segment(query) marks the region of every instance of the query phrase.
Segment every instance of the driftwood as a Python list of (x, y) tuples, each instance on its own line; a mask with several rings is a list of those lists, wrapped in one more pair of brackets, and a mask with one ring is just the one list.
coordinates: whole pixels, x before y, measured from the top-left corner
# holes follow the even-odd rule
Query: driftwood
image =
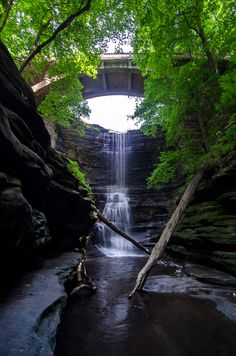
[(81, 290), (87, 290), (90, 292), (95, 292), (96, 290), (96, 286), (92, 280), (88, 276), (86, 272), (85, 264), (84, 263), (84, 259), (82, 259), (79, 263), (77, 267), (76, 274), (76, 282), (77, 286), (74, 288), (70, 294), (70, 296), (78, 296)]
[(108, 220), (97, 210), (96, 213), (99, 220), (101, 220), (101, 221), (115, 232), (123, 237), (129, 241), (133, 244), (138, 248), (150, 255), (151, 253), (148, 249), (140, 244), (131, 237), (126, 233), (124, 232), (114, 225)]
[(193, 178), (189, 184), (182, 197), (177, 207), (168, 222), (160, 238), (154, 247), (150, 256), (146, 264), (141, 270), (138, 275), (136, 280), (136, 284), (129, 296), (130, 299), (134, 295), (137, 290), (140, 291), (143, 287), (151, 268), (160, 257), (174, 231), (190, 201), (203, 176), (203, 170), (200, 170)]

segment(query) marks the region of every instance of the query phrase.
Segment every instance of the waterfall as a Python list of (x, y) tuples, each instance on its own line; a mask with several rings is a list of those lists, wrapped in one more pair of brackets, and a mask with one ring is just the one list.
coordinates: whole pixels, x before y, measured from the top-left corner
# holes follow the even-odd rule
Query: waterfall
[[(128, 190), (126, 186), (127, 155), (129, 146), (129, 133), (122, 133), (108, 132), (104, 134), (104, 139), (103, 143), (104, 151), (107, 157), (107, 167), (111, 172), (111, 176), (106, 189), (105, 198), (106, 198), (104, 210), (103, 211), (103, 215), (115, 225), (125, 232), (129, 233), (130, 225), (130, 210), (129, 205)], [(99, 249), (108, 256), (117, 256), (133, 254), (133, 245), (129, 242), (114, 232), (112, 230), (102, 223), (97, 223), (97, 241)]]

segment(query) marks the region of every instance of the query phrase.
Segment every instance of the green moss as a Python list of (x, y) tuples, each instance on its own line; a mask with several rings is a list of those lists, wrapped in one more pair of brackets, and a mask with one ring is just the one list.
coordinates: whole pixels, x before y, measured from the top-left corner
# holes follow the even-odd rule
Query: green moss
[(89, 183), (84, 173), (81, 171), (77, 162), (72, 160), (69, 160), (69, 162), (67, 166), (69, 172), (76, 178), (77, 178), (79, 182), (82, 187), (86, 192), (88, 197), (88, 200), (93, 200), (93, 194)]

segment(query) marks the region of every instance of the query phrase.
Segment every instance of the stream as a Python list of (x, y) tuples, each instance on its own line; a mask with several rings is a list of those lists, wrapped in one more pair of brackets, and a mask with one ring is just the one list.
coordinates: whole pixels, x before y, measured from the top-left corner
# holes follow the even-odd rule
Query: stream
[[(134, 286), (135, 278), (147, 259), (128, 242), (101, 223), (97, 223), (96, 245), (88, 253), (86, 264), (88, 272), (93, 278), (97, 286), (97, 293), (90, 295), (78, 295), (68, 300), (57, 334), (55, 356), (128, 356), (132, 355), (143, 356), (149, 355), (168, 356), (183, 356), (188, 355), (195, 356), (235, 356), (236, 344), (236, 279), (224, 273), (201, 266), (173, 261), (172, 259), (160, 260), (152, 270), (142, 294), (137, 293), (130, 301), (128, 296)], [(130, 233), (130, 223), (132, 219), (129, 206), (129, 193), (126, 181), (128, 167), (129, 138), (128, 134), (111, 132), (104, 135), (104, 153), (107, 159), (107, 166), (112, 174), (107, 182), (106, 191), (104, 195), (105, 201), (103, 212), (106, 218), (123, 230)]]
[(147, 259), (142, 255), (136, 256), (110, 257), (104, 256), (96, 247), (90, 247), (86, 261), (87, 273), (96, 282), (97, 290), (94, 294), (81, 290), (81, 294), (66, 298), (66, 293), (61, 283), (67, 279), (80, 256), (77, 252), (69, 252), (44, 260), (22, 276), (5, 296), (0, 299), (0, 356), (95, 356), (128, 356), (132, 355), (183, 356), (187, 355), (206, 356), (235, 356), (236, 344), (236, 278), (223, 272), (199, 265), (187, 264), (169, 258), (158, 261), (146, 283), (144, 292), (138, 293), (129, 301), (128, 296), (135, 283), (136, 275)]
[(184, 266), (171, 260), (161, 260), (153, 270), (146, 284), (144, 292), (136, 295), (129, 301), (128, 295), (134, 285), (135, 277), (145, 261), (146, 257), (105, 257), (93, 251), (88, 255), (87, 264), (88, 273), (93, 277), (97, 287), (97, 293), (90, 295), (85, 295), (69, 299), (57, 334), (56, 356), (90, 356), (94, 355), (107, 356), (150, 355), (181, 356), (185, 355), (208, 356), (212, 355), (235, 356), (236, 346), (236, 279), (222, 272), (191, 264)]

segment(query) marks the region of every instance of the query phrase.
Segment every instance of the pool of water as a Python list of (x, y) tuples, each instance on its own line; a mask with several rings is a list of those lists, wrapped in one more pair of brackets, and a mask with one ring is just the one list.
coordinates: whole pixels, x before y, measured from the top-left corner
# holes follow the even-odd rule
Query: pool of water
[(236, 296), (233, 279), (223, 286), (202, 281), (185, 272), (186, 267), (172, 261), (160, 261), (153, 269), (150, 277), (147, 282), (143, 293), (138, 293), (129, 301), (128, 296), (134, 285), (136, 276), (145, 262), (146, 257), (122, 257), (88, 256), (87, 265), (87, 271), (93, 277), (97, 287), (97, 292), (92, 295), (83, 295), (70, 298), (65, 309), (61, 324), (58, 329), (55, 356), (62, 356), (111, 356), (128, 356), (132, 355), (141, 356), (151, 355), (164, 356), (208, 356), (212, 355), (235, 356), (236, 344)]

